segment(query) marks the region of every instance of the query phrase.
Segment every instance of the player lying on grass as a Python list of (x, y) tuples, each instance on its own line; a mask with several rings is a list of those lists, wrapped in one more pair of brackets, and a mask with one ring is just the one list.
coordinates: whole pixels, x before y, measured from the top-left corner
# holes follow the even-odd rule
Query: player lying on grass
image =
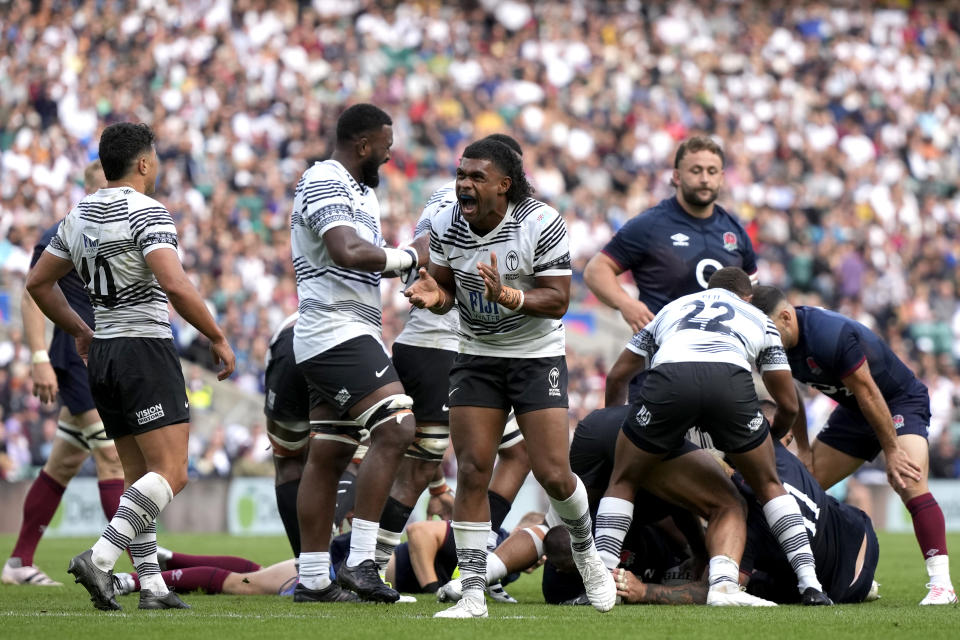
[[(827, 593), (837, 603), (861, 602), (869, 599), (878, 557), (878, 546), (871, 522), (864, 513), (825, 494), (801, 462), (780, 443), (774, 445), (778, 474), (801, 509), (817, 563), (818, 575)], [(683, 571), (688, 562), (673, 569), (664, 569), (658, 562), (670, 545), (661, 531), (634, 524), (629, 531), (624, 543), (621, 566), (614, 570), (619, 595), (628, 603), (692, 604), (706, 602), (707, 582), (677, 583), (678, 579), (689, 578)], [(740, 581), (751, 594), (780, 603), (799, 602), (796, 577), (764, 518), (758, 501), (739, 475), (734, 475), (734, 483), (748, 505), (747, 538), (741, 567)], [(544, 595), (548, 602), (572, 601), (577, 575), (570, 572), (569, 559), (564, 557), (565, 543), (560, 532), (551, 530), (545, 540), (547, 560), (544, 576)], [(765, 402), (763, 409), (769, 414), (772, 403)]]
[[(179, 592), (202, 590), (210, 594), (255, 595), (291, 595), (297, 580), (297, 568), (293, 558), (264, 568), (252, 561), (230, 556), (192, 556), (159, 549), (160, 566), (165, 569), (161, 574), (168, 587)], [(410, 524), (407, 528), (409, 539), (397, 547), (389, 562), (385, 578), (400, 592), (434, 592), (453, 575), (456, 565), (456, 552), (449, 521), (424, 521)], [(503, 602), (516, 602), (495, 582), (507, 578), (508, 574), (536, 565), (543, 548), (538, 544), (545, 528), (537, 528), (533, 523), (542, 521), (544, 514), (533, 512), (525, 516), (508, 539), (504, 531), (501, 538), (507, 538), (490, 557), (488, 575), (492, 575), (495, 588), (487, 591), (493, 599)], [(116, 593), (123, 595), (140, 590), (137, 573), (118, 573), (113, 577)], [(349, 551), (350, 533), (334, 538), (331, 547), (331, 556), (340, 559)]]

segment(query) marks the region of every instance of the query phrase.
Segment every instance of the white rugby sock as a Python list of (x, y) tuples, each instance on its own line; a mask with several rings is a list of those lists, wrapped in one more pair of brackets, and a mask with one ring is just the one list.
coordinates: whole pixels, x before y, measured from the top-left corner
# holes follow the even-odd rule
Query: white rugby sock
[(351, 534), (350, 551), (346, 563), (346, 567), (354, 567), (366, 560), (375, 560), (375, 553), (377, 542), (377, 536), (379, 529), (379, 523), (353, 518)]
[(939, 586), (952, 588), (948, 556), (946, 555), (936, 555), (925, 560), (926, 568), (930, 579), (930, 583)]
[(152, 522), (144, 532), (134, 537), (128, 546), (135, 566), (142, 589), (147, 589), (160, 596), (164, 595), (169, 591), (161, 575), (158, 559), (158, 551), (156, 533), (156, 522)]
[(501, 558), (494, 552), (488, 552), (486, 566), (486, 584), (488, 585), (497, 583), (505, 577), (508, 573), (507, 568)]
[(801, 593), (810, 586), (820, 591), (824, 591), (816, 575), (814, 558), (801, 512), (794, 498), (787, 493), (769, 501), (763, 507), (764, 515), (770, 529), (777, 538), (798, 579), (798, 588)]
[(572, 494), (565, 499), (561, 500), (550, 498), (551, 504), (567, 529), (571, 538), (571, 547), (575, 557), (593, 554), (597, 552), (594, 542), (592, 530), (592, 524), (586, 490), (580, 478), (574, 475), (577, 483)]
[(461, 579), (463, 596), (484, 599), (483, 593), (487, 585), (486, 578), (487, 556), (486, 541), (491, 525), (490, 521), (480, 522), (454, 521), (452, 525), (457, 551), (457, 556)]
[(375, 560), (381, 573), (385, 571), (391, 557), (396, 548), (400, 544), (402, 537), (402, 532), (393, 532), (379, 527), (376, 540)]
[(719, 555), (711, 558), (709, 564), (709, 589), (727, 593), (733, 593), (739, 589), (739, 565), (731, 558), (724, 555)]
[(596, 540), (596, 545), (605, 566), (609, 569), (614, 569), (619, 565), (623, 542), (632, 522), (634, 504), (629, 501), (613, 497), (603, 497), (600, 502), (597, 513)]
[(301, 552), (299, 559), (299, 582), (309, 589), (318, 590), (328, 587), (331, 582), (329, 575), (330, 563), (330, 556), (329, 552)]
[(173, 498), (173, 492), (165, 478), (158, 473), (148, 472), (125, 490), (121, 496), (117, 512), (93, 547), (92, 560), (97, 567), (104, 571), (110, 571), (120, 556), (134, 538), (144, 533), (150, 525)]

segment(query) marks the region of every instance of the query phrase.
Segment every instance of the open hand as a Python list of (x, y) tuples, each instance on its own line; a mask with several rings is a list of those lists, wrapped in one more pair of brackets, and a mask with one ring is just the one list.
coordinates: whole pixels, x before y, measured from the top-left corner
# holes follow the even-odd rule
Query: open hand
[(477, 264), (478, 271), (483, 279), (484, 283), (484, 298), (489, 301), (493, 302), (497, 302), (501, 293), (502, 285), (497, 267), (497, 260), (495, 252), (491, 252), (489, 265), (481, 262)]
[(403, 295), (408, 298), (411, 304), (419, 309), (436, 307), (443, 301), (444, 295), (435, 279), (430, 275), (426, 268), (420, 268), (418, 273), (419, 279), (404, 291)]

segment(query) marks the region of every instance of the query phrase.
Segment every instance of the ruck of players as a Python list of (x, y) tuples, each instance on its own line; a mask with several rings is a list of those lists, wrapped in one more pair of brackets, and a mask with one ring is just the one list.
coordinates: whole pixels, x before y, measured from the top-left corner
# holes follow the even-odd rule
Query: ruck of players
[[(222, 382), (235, 370), (235, 353), (180, 262), (175, 218), (153, 195), (159, 166), (153, 131), (145, 124), (117, 123), (104, 128), (85, 195), (38, 244), (24, 294), (24, 325), (33, 355), (35, 394), (63, 402), (57, 445), (26, 498), (21, 535), (2, 571), (4, 583), (55, 586), (69, 573), (99, 610), (120, 610), (119, 596), (138, 591), (139, 609), (203, 608), (202, 600), (180, 597), (197, 586), (224, 593), (277, 593), (310, 611), (317, 603), (398, 605), (420, 598), (438, 599), (437, 618), (484, 618), (515, 602), (508, 585), (519, 572), (541, 566), (542, 592), (548, 604), (592, 606), (598, 614), (641, 603), (752, 607), (865, 603), (881, 595), (875, 575), (881, 551), (869, 516), (826, 491), (883, 452), (888, 480), (910, 514), (927, 575), (917, 574), (916, 599), (922, 606), (957, 603), (949, 571), (943, 512), (927, 486), (930, 397), (926, 387), (878, 335), (857, 321), (826, 309), (794, 304), (781, 290), (756, 281), (757, 264), (749, 234), (718, 202), (726, 159), (719, 140), (691, 135), (676, 148), (671, 179), (677, 193), (629, 220), (579, 274), (573, 273), (565, 218), (526, 181), (523, 146), (506, 134), (493, 134), (465, 144), (451, 180), (424, 202), (409, 246), (389, 246), (384, 238), (377, 188), (394, 143), (393, 120), (381, 107), (360, 102), (341, 111), (331, 157), (312, 163), (291, 186), (290, 247), (300, 308), (273, 330), (265, 370), (265, 413), (276, 473), (276, 502), (292, 552), (288, 561), (265, 568), (240, 558), (184, 555), (158, 546), (156, 519), (186, 485), (190, 408), (170, 325), (170, 307), (207, 339)], [(580, 276), (600, 301), (618, 311), (632, 334), (606, 377), (605, 404), (570, 429), (567, 354), (565, 323), (572, 279)], [(33, 560), (42, 533), (80, 462), (93, 453), (108, 527), (64, 567), (46, 574)], [(393, 345), (383, 341), (381, 285), (383, 278), (400, 278), (411, 312)], [(548, 509), (526, 515), (512, 532), (502, 528), (528, 473), (543, 489)], [(810, 385), (837, 403), (811, 443), (800, 385)], [(448, 487), (442, 463), (451, 454), (458, 464), (455, 489)], [(43, 344), (43, 315), (57, 325), (50, 348)], [(130, 554), (136, 573), (113, 572), (122, 554)], [(639, 295), (624, 290), (619, 275), (630, 270)], [(427, 520), (415, 508), (424, 492), (428, 497)]]

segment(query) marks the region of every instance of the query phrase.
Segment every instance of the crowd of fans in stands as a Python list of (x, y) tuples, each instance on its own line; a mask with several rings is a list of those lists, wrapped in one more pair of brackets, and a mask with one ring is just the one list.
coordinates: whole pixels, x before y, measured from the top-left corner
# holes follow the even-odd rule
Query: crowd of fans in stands
[[(956, 443), (960, 428), (960, 308), (957, 289), (960, 218), (960, 13), (933, 2), (866, 4), (689, 1), (645, 2), (479, 0), (418, 2), (217, 0), (0, 1), (0, 312), (14, 315), (34, 242), (82, 196), (82, 168), (96, 153), (99, 131), (109, 122), (146, 121), (156, 130), (162, 167), (156, 196), (175, 216), (185, 266), (214, 310), (238, 357), (237, 385), (259, 391), (267, 342), (277, 324), (298, 306), (287, 232), (294, 184), (308, 163), (328, 156), (336, 116), (347, 102), (372, 101), (393, 116), (395, 144), (380, 187), (385, 237), (394, 245), (409, 241), (416, 217), (432, 190), (451, 179), (464, 144), (493, 132), (511, 133), (524, 146), (524, 164), (538, 195), (566, 216), (575, 264), (574, 302), (599, 307), (579, 278), (583, 266), (625, 221), (673, 192), (669, 179), (675, 145), (694, 131), (715, 135), (727, 153), (726, 184), (719, 202), (742, 218), (760, 258), (760, 281), (790, 289), (795, 300), (834, 308), (877, 329), (930, 387), (932, 402), (931, 451), (934, 474), (960, 477)], [(42, 458), (51, 414), (30, 395), (27, 353), (13, 317), (3, 317), (6, 332), (0, 347), (0, 476), (11, 477)], [(579, 354), (571, 336), (570, 396), (573, 419), (601, 405), (605, 363)], [(401, 327), (408, 307), (395, 280), (384, 284), (384, 337), (388, 346)], [(187, 358), (206, 357), (194, 331), (180, 321), (175, 338)], [(225, 467), (205, 443), (195, 456), (215, 473)]]

